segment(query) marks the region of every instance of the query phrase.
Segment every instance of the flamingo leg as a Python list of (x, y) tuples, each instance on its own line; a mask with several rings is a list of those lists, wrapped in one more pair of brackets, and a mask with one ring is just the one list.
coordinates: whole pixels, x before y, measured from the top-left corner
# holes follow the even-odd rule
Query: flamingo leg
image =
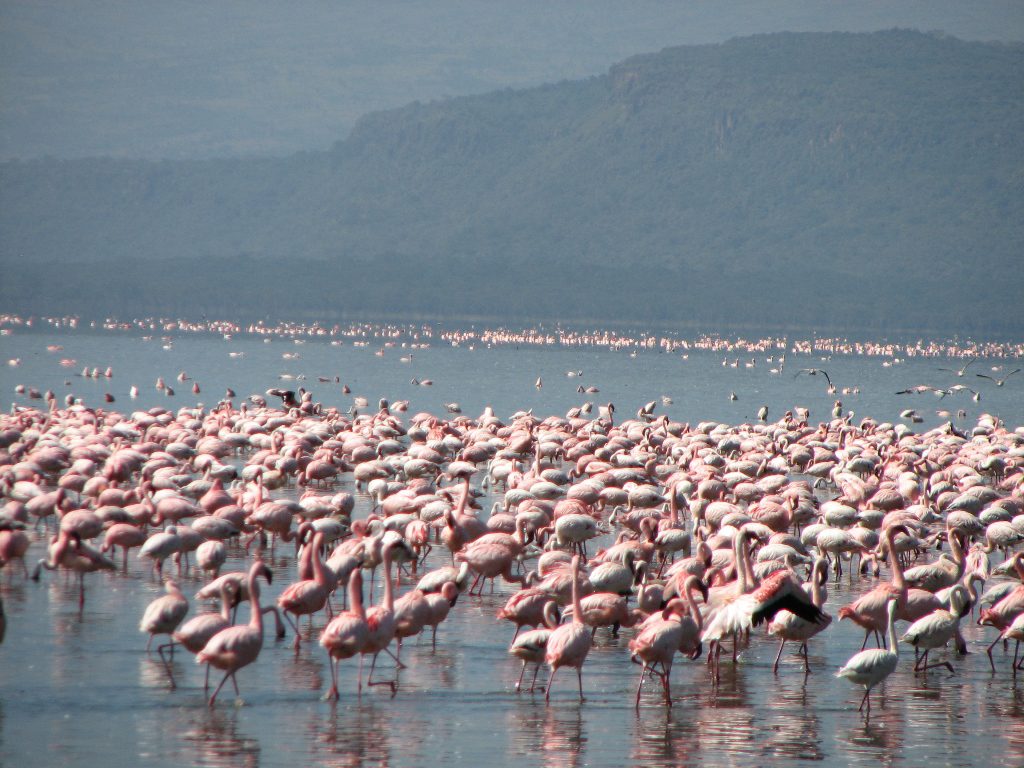
[(534, 673), (532, 678), (531, 687), (529, 692), (532, 693), (534, 692), (536, 681), (539, 673), (540, 667), (540, 662), (535, 665)]
[(998, 643), (1000, 638), (998, 636), (995, 641), (987, 647), (986, 651), (989, 659), (993, 674), (995, 672), (995, 668), (994, 661), (992, 655), (992, 648)]
[(777, 674), (779, 662), (786, 642), (783, 638), (780, 643), (777, 655), (774, 662), (773, 669), (773, 673)]
[(527, 662), (524, 660), (522, 665), (521, 672), (516, 684), (515, 684), (514, 688), (518, 693), (521, 689), (521, 684), (525, 673)]
[(552, 667), (547, 684), (545, 687), (545, 699), (546, 703), (549, 702), (550, 692), (552, 685), (553, 679), (555, 675), (557, 668)]
[(582, 667), (578, 667), (577, 669), (579, 692), (579, 699), (582, 703), (584, 700), (582, 685)]
[(224, 675), (208, 702), (208, 706), (212, 708), (214, 705), (216, 698), (224, 684), (232, 673), (229, 669)]
[(648, 670), (648, 665), (645, 664), (643, 667), (641, 677), (637, 688), (636, 697), (636, 708), (639, 709), (640, 701), (641, 691), (645, 678), (646, 674)]

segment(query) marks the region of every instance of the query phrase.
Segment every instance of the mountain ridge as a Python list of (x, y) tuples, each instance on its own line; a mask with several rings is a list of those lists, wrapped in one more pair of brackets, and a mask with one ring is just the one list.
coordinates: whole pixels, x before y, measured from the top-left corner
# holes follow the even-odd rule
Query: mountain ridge
[[(450, 306), (453, 283), (465, 313), (552, 319), (599, 316), (645, 320), (693, 320), (675, 301), (716, 320), (821, 325), (823, 312), (836, 324), (1021, 329), (1024, 325), (1011, 317), (972, 315), (982, 295), (991, 306), (1010, 303), (1023, 287), (1018, 255), (1024, 251), (1024, 44), (967, 42), (934, 34), (892, 30), (878, 33), (775, 33), (630, 57), (601, 76), (527, 89), (453, 98), (366, 115), (331, 150), (273, 158), (190, 161), (19, 161), (0, 164), (0, 266), (15, 266), (20, 253), (51, 276), (61, 262), (145, 265), (199, 258), (218, 275), (244, 254), (254, 266), (236, 278), (242, 290), (263, 296), (291, 263), (324, 283), (354, 288), (347, 310), (436, 313)], [(123, 288), (153, 308), (189, 307), (149, 289), (142, 284)], [(28, 307), (26, 276), (0, 287), (3, 306)], [(330, 292), (316, 285), (319, 307), (331, 311)], [(47, 302), (84, 301), (69, 288)], [(281, 294), (282, 313), (303, 304)]]

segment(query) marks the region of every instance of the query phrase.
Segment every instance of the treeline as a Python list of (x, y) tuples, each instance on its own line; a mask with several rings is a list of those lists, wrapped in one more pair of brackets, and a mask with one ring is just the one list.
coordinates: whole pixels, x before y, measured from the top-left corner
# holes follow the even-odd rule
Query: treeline
[(868, 34), (779, 34), (740, 39), (721, 45), (678, 48), (625, 61), (600, 78), (439, 102), (368, 115), (332, 151), (272, 159), (148, 163), (110, 160), (18, 162), (0, 165), (0, 303), (12, 309), (115, 313), (118, 308), (216, 314), (355, 313), (708, 323), (1013, 332), (1024, 328), (1016, 307), (1024, 285), (1019, 255), (1024, 252), (1024, 46), (974, 43), (905, 31)]

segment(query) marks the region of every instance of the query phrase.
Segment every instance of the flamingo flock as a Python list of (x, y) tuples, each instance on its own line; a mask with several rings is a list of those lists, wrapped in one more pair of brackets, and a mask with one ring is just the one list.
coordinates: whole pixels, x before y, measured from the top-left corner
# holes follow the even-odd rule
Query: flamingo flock
[[(634, 706), (640, 707), (646, 682), (657, 679), (665, 706), (674, 704), (670, 678), (677, 653), (693, 662), (706, 655), (706, 684), (719, 685), (723, 664), (735, 663), (753, 646), (779, 639), (775, 674), (787, 643), (797, 643), (805, 679), (812, 673), (807, 645), (864, 629), (862, 648), (836, 674), (865, 689), (859, 708), (870, 718), (871, 692), (900, 666), (900, 645), (915, 649), (914, 674), (957, 670), (958, 655), (969, 651), (960, 627), (969, 620), (991, 629), (990, 672), (1016, 676), (1024, 664), (1018, 650), (1024, 629), (1024, 433), (983, 415), (968, 434), (947, 426), (916, 434), (905, 425), (842, 416), (814, 425), (794, 413), (750, 424), (678, 423), (642, 407), (636, 418), (616, 423), (614, 407), (541, 419), (527, 411), (502, 420), (489, 410), (476, 419), (454, 412), (403, 417), (382, 400), (376, 413), (344, 414), (303, 395), (272, 406), (261, 398), (214, 407), (122, 413), (78, 406), (23, 407), (0, 417), (0, 561), (6, 579), (29, 574), (26, 559), (33, 545), (44, 552), (31, 575), (60, 570), (77, 579), (80, 613), (87, 611), (86, 584), (104, 590), (133, 557), (146, 564), (140, 577), (166, 586), (140, 619), (140, 633), (169, 640), (156, 648), (174, 688), (170, 655), (179, 644), (205, 666), (223, 673), (207, 703), (212, 707), (229, 679), (235, 691), (264, 648), (264, 614), (274, 615), (277, 639), (290, 629), (297, 655), (305, 638), (326, 655), (332, 681), (323, 698), (339, 700), (339, 664), (358, 663), (357, 695), (363, 695), (363, 659), (370, 658), (366, 687), (400, 691), (401, 645), (429, 630), (434, 649), (439, 626), (466, 601), (506, 600), (490, 621), (511, 623), (508, 654), (523, 663), (512, 689), (519, 693), (528, 666), (550, 670), (542, 691), (549, 702), (558, 670), (575, 670), (578, 700), (584, 701), (584, 676), (598, 633), (626, 634), (622, 671), (639, 668)], [(861, 594), (831, 617), (824, 609), (828, 584), (844, 578)], [(294, 560), (294, 579), (273, 601), (261, 602), (261, 584), (282, 580), (281, 560)], [(243, 571), (220, 574), (228, 554), (249, 563)], [(477, 502), (484, 491), (497, 499), (488, 515)], [(188, 580), (202, 583), (191, 602), (181, 587)], [(248, 623), (235, 623), (242, 602), (249, 602)], [(219, 600), (219, 610), (188, 612)]]

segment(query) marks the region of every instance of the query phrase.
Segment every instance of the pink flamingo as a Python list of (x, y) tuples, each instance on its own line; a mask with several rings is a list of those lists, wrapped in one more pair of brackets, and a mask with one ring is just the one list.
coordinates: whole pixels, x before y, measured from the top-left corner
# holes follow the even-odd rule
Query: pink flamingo
[(427, 593), (425, 597), (430, 613), (425, 626), (432, 626), (432, 648), (436, 648), (436, 634), (438, 625), (445, 620), (454, 606), (460, 593), (457, 585), (453, 582), (447, 582), (443, 585), (440, 593)]
[(359, 679), (361, 688), (362, 664), (363, 657), (361, 653), (369, 635), (369, 627), (362, 601), (362, 572), (356, 569), (350, 576), (348, 585), (349, 609), (338, 614), (328, 623), (321, 634), (320, 643), (327, 651), (332, 678), (332, 685), (325, 698), (337, 700), (339, 696), (337, 681), (337, 664), (341, 660), (360, 654), (360, 666)]
[(80, 535), (74, 532), (61, 531), (50, 546), (49, 559), (40, 559), (31, 576), (33, 581), (38, 581), (41, 569), (54, 570), (63, 568), (77, 573), (79, 584), (79, 608), (83, 609), (85, 600), (84, 574), (100, 570), (116, 570), (116, 565), (108, 558), (82, 541)]
[(127, 561), (130, 548), (143, 546), (147, 539), (147, 534), (139, 527), (130, 523), (115, 523), (107, 529), (103, 543), (100, 548), (103, 553), (116, 547), (121, 547), (123, 551), (123, 559), (122, 570), (127, 573)]
[(523, 626), (536, 627), (544, 623), (544, 611), (547, 604), (553, 597), (545, 590), (533, 586), (519, 591), (510, 596), (504, 607), (497, 612), (497, 619), (512, 621), (516, 626), (516, 630), (512, 640), (514, 644)]
[(533, 678), (531, 683), (530, 692), (534, 691), (537, 677), (541, 663), (544, 662), (549, 640), (553, 630), (558, 626), (559, 619), (557, 603), (547, 597), (547, 601), (542, 608), (542, 616), (544, 627), (526, 632), (520, 637), (514, 638), (508, 652), (523, 661), (522, 668), (515, 687), (516, 692), (521, 690), (522, 681), (528, 664), (532, 662), (535, 666)]
[[(277, 604), (284, 614), (285, 618), (291, 625), (296, 634), (294, 646), (297, 652), (300, 646), (300, 634), (297, 625), (300, 615), (312, 615), (326, 606), (330, 592), (336, 584), (333, 573), (328, 571), (319, 554), (323, 539), (323, 534), (318, 532), (314, 534), (312, 543), (307, 546), (307, 557), (311, 560), (314, 578), (296, 582), (288, 586), (277, 599)], [(294, 614), (295, 620), (290, 619), (289, 614)]]
[[(670, 601), (660, 614), (655, 614), (646, 621), (637, 635), (629, 644), (632, 661), (644, 664), (636, 696), (636, 707), (639, 708), (641, 690), (648, 671), (659, 676), (662, 682), (666, 704), (671, 708), (670, 675), (675, 653), (685, 648), (694, 659), (700, 652), (701, 615), (693, 596), (693, 590), (700, 589), (707, 596), (706, 589), (697, 577), (691, 576), (686, 579), (683, 592), (685, 599), (677, 598)], [(653, 668), (657, 665), (661, 667), (660, 673)], [(688, 609), (689, 617), (684, 615)]]
[[(367, 615), (368, 633), (367, 639), (360, 651), (361, 655), (373, 654), (367, 686), (382, 685), (389, 685), (393, 696), (397, 691), (397, 679), (383, 682), (373, 682), (373, 673), (379, 652), (386, 651), (396, 634), (392, 573), (394, 556), (393, 552), (398, 547), (404, 545), (401, 539), (392, 539), (385, 544), (383, 550), (383, 560), (385, 568), (384, 596), (381, 604), (372, 609)], [(402, 664), (393, 656), (400, 669)], [(359, 689), (361, 692), (362, 684), (360, 675)]]
[(166, 594), (153, 600), (147, 607), (141, 620), (139, 627), (140, 631), (149, 634), (146, 650), (150, 651), (152, 640), (157, 634), (166, 634), (171, 636), (171, 642), (158, 646), (158, 652), (171, 677), (172, 687), (174, 683), (173, 676), (167, 661), (164, 656), (164, 649), (168, 648), (172, 657), (174, 644), (173, 633), (188, 612), (188, 602), (178, 586), (177, 582), (172, 579), (168, 578), (165, 583)]
[(30, 539), (24, 531), (16, 530), (0, 530), (0, 568), (13, 560), (20, 560), (25, 578), (30, 576), (24, 558), (30, 546)]
[[(983, 625), (993, 626), (1003, 632), (1009, 628), (1018, 616), (1024, 614), (1024, 583), (1017, 586), (990, 608), (982, 610), (977, 623)], [(1024, 552), (1019, 552), (1012, 558), (1012, 565), (1021, 581), (1024, 582)], [(1002, 634), (988, 646), (987, 651), (993, 673), (996, 668), (992, 656), (992, 649), (1001, 638)]]
[(478, 540), (470, 543), (454, 555), (454, 560), (466, 563), (476, 575), (474, 582), (470, 587), (469, 594), (473, 595), (473, 589), (479, 581), (480, 591), (476, 594), (482, 594), (483, 585), (489, 578), (492, 583), (492, 593), (494, 586), (494, 579), (501, 575), (507, 582), (523, 584), (525, 575), (517, 575), (512, 573), (512, 568), (515, 561), (515, 554), (511, 548), (495, 541), (482, 541)]
[(271, 584), (271, 574), (262, 561), (256, 561), (249, 570), (247, 582), (251, 605), (251, 617), (248, 625), (228, 627), (214, 635), (196, 657), (197, 663), (206, 663), (225, 671), (224, 676), (211, 696), (208, 705), (213, 708), (217, 696), (227, 679), (231, 677), (237, 696), (239, 693), (236, 676), (238, 670), (252, 663), (257, 659), (263, 644), (263, 630), (262, 613), (259, 603), (260, 590), (257, 581), (257, 576), (264, 575), (267, 579), (267, 583)]
[(873, 631), (877, 639), (887, 626), (887, 608), (889, 597), (897, 599), (897, 618), (914, 621), (941, 607), (939, 601), (932, 593), (916, 589), (909, 589), (905, 581), (902, 566), (899, 561), (894, 544), (896, 535), (901, 532), (909, 535), (909, 530), (903, 525), (895, 525), (887, 529), (885, 533), (890, 564), (893, 572), (892, 583), (879, 585), (849, 605), (841, 607), (838, 614), (840, 621), (847, 618), (865, 629), (865, 634), (862, 651), (865, 647), (869, 637)]
[[(786, 641), (800, 642), (804, 661), (805, 677), (809, 674), (808, 651), (807, 642), (831, 624), (831, 616), (824, 613), (821, 620), (816, 622), (808, 621), (788, 611), (780, 611), (768, 627), (768, 633), (780, 637), (781, 642), (773, 667), (773, 672), (777, 673), (780, 660)], [(825, 600), (823, 589), (824, 582), (827, 578), (828, 560), (820, 556), (813, 564), (810, 586), (811, 602), (821, 610)]]
[(582, 688), (582, 667), (592, 646), (592, 631), (582, 620), (583, 610), (581, 605), (579, 581), (580, 555), (575, 555), (572, 561), (572, 588), (573, 618), (571, 623), (562, 625), (553, 630), (547, 644), (545, 659), (551, 670), (545, 692), (545, 700), (549, 701), (551, 685), (556, 671), (562, 667), (573, 667), (577, 669), (580, 702), (584, 700)]
[[(238, 587), (233, 581), (223, 581), (220, 586), (221, 602), (221, 608), (219, 612), (208, 612), (197, 615), (177, 628), (172, 634), (172, 638), (182, 645), (185, 649), (194, 654), (198, 654), (206, 645), (212, 637), (222, 630), (231, 626), (230, 613), (231, 604), (237, 595)], [(208, 691), (209, 681), (209, 667), (207, 663), (204, 684), (204, 692)]]

